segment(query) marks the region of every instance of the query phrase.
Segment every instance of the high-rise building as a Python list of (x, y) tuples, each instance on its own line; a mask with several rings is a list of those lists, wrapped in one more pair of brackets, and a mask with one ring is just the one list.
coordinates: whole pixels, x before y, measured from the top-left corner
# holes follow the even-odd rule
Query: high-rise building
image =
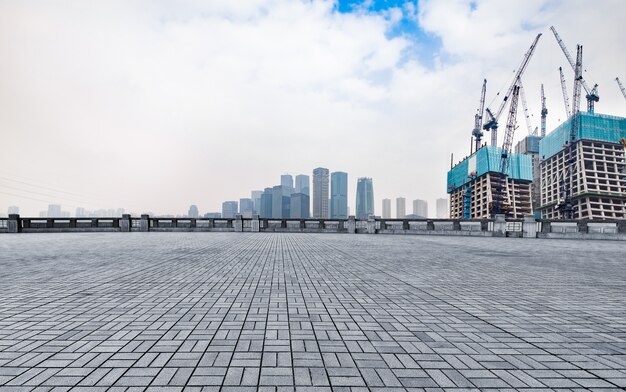
[(446, 198), (440, 198), (436, 200), (436, 215), (437, 219), (447, 219), (448, 217), (449, 208), (448, 203), (448, 199)]
[(253, 201), (253, 208), (254, 214), (260, 214), (261, 204), (261, 197), (263, 193), (263, 191), (259, 190), (255, 190), (251, 191), (251, 198)]
[(226, 201), (222, 203), (222, 218), (235, 218), (238, 212), (238, 202), (236, 201)]
[(204, 214), (204, 218), (221, 218), (221, 213), (217, 212), (208, 212)]
[(19, 214), (19, 207), (17, 206), (9, 206), (7, 211), (8, 211), (9, 216), (11, 214)]
[(333, 172), (331, 175), (331, 183), (330, 214), (331, 219), (347, 219), (348, 215), (348, 174), (344, 172)]
[(406, 215), (406, 199), (403, 197), (400, 197), (396, 198), (396, 218), (399, 219), (404, 219)]
[(414, 200), (413, 201), (413, 214), (418, 216), (422, 218), (428, 218), (428, 205), (427, 201), (418, 199)]
[(528, 135), (523, 140), (519, 141), (515, 147), (515, 154), (523, 154), (530, 156), (532, 165), (533, 181), (531, 185), (531, 199), (532, 209), (535, 213), (536, 217), (539, 218), (540, 214), (539, 207), (541, 203), (540, 193), (541, 191), (540, 182), (540, 163), (539, 148), (541, 137), (537, 136)]
[(295, 192), (298, 193), (302, 193), (307, 195), (310, 196), (310, 179), (308, 175), (297, 175), (295, 179)]
[(48, 207), (47, 217), (53, 218), (56, 217), (62, 217), (61, 206), (57, 204), (49, 204)]
[(387, 219), (391, 219), (391, 200), (387, 198), (386, 198), (382, 200), (382, 218)]
[(286, 186), (281, 185), (277, 185), (272, 188), (272, 218), (290, 218), (290, 196), (286, 196), (287, 193)]
[(195, 205), (191, 205), (189, 208), (188, 212), (187, 217), (192, 218), (198, 218), (199, 216), (199, 211), (197, 206)]
[(273, 188), (265, 188), (265, 189), (261, 196), (260, 208), (259, 213), (260, 217), (265, 218), (272, 218), (273, 196)]
[(252, 216), (254, 212), (254, 203), (252, 199), (248, 198), (241, 198), (239, 201), (239, 213), (245, 218), (252, 218)]
[(302, 193), (293, 193), (290, 198), (290, 218), (306, 219), (310, 217), (310, 209), (309, 207), (310, 203), (310, 199), (309, 195)]
[(285, 196), (289, 196), (293, 193), (294, 189), (293, 178), (291, 175), (287, 174), (283, 175), (281, 175), (281, 186), (283, 186), (283, 195)]
[(368, 219), (369, 216), (374, 215), (374, 199), (373, 182), (371, 178), (362, 177), (358, 179), (357, 183), (356, 202), (356, 219)]
[(329, 218), (329, 169), (319, 167), (313, 170), (313, 218)]

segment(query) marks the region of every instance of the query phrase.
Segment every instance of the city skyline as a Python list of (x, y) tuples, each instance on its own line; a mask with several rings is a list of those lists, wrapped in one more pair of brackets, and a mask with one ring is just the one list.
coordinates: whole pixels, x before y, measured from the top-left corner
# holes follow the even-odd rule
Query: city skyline
[[(82, 8), (76, 3), (3, 2), (0, 6), (0, 38), (0, 54), (13, 60), (0, 65), (0, 130), (6, 149), (0, 157), (0, 214), (5, 214), (9, 206), (19, 206), (22, 216), (36, 216), (50, 204), (60, 204), (63, 211), (94, 210), (116, 205), (132, 213), (185, 214), (192, 203), (202, 211), (220, 211), (222, 201), (247, 197), (251, 189), (262, 189), (287, 167), (294, 173), (308, 173), (315, 167), (340, 168), (354, 178), (368, 176), (376, 181), (375, 207), (384, 199), (402, 195), (424, 199), (432, 206), (445, 194), (451, 152), (456, 163), (466, 155), (483, 77), (488, 78), (487, 105), (491, 103), (511, 76), (530, 40), (539, 32), (545, 33), (523, 78), (531, 120), (537, 126), (540, 106), (539, 85), (544, 82), (549, 109), (547, 131), (556, 128), (565, 118), (557, 67), (567, 65), (554, 38), (549, 35), (549, 25), (555, 25), (570, 50), (578, 43), (585, 46), (585, 78), (599, 85), (601, 97), (595, 111), (626, 117), (626, 106), (614, 78), (626, 79), (622, 66), (626, 61), (622, 37), (626, 30), (620, 17), (621, 1), (576, 4), (564, 1), (458, 2), (321, 2), (293, 2), (280, 0), (273, 2), (203, 4), (189, 1), (174, 8), (162, 3), (137, 5), (105, 2)], [(583, 34), (579, 27), (592, 19), (603, 22)], [(348, 183), (349, 206), (356, 192), (356, 182)], [(301, 37), (296, 47), (288, 37)], [(565, 69), (567, 79), (572, 79), (571, 69)], [(395, 140), (394, 149), (383, 148)], [(526, 135), (518, 130), (516, 141)]]

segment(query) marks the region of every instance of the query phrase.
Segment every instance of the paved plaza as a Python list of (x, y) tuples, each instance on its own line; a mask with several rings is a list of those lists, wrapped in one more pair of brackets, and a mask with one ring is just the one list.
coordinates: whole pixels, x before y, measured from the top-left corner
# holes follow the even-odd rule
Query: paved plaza
[(626, 387), (626, 246), (620, 242), (445, 237), (394, 235), (223, 233), (66, 233), (0, 235), (0, 391), (290, 391), (547, 390), (620, 390)]

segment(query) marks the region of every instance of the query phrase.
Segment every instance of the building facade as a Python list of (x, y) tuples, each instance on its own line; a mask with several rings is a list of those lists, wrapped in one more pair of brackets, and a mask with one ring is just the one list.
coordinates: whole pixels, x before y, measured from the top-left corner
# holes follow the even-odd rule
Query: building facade
[(329, 218), (329, 169), (319, 167), (313, 170), (313, 218), (320, 218), (325, 219)]
[(222, 215), (221, 213), (222, 218), (235, 218), (238, 212), (238, 202), (236, 201), (226, 201), (222, 203)]
[(283, 192), (284, 196), (290, 196), (294, 191), (293, 177), (289, 174), (284, 174), (286, 175), (281, 175), (281, 185), (283, 188)]
[(540, 213), (539, 208), (541, 204), (541, 184), (540, 161), (539, 147), (540, 145), (541, 137), (529, 135), (517, 143), (515, 147), (515, 153), (527, 155), (531, 157), (533, 180), (531, 187), (531, 200), (532, 208), (536, 216), (539, 217)]
[(261, 196), (259, 216), (263, 218), (272, 218), (273, 200), (273, 188), (265, 188), (265, 189)]
[(302, 193), (293, 193), (290, 198), (290, 218), (306, 219), (310, 218), (310, 199), (309, 195)]
[(391, 200), (387, 198), (386, 198), (382, 200), (382, 218), (387, 219), (391, 219)]
[(254, 213), (254, 201), (250, 198), (241, 198), (239, 201), (239, 210), (241, 215), (245, 218), (251, 218)]
[(404, 219), (406, 215), (406, 199), (403, 197), (400, 197), (396, 198), (396, 218), (399, 219)]
[(367, 219), (375, 214), (374, 205), (374, 199), (373, 182), (371, 178), (364, 177), (357, 179), (356, 206), (356, 219)]
[(348, 174), (344, 172), (333, 172), (331, 176), (330, 218), (335, 219), (347, 219), (348, 215)]
[(308, 175), (304, 175), (300, 174), (302, 175), (297, 175), (295, 178), (295, 193), (302, 193), (307, 195), (310, 196), (310, 178)]
[(199, 211), (197, 206), (195, 205), (191, 205), (189, 208), (188, 212), (187, 217), (192, 218), (198, 218), (199, 216)]
[(253, 206), (254, 214), (260, 214), (261, 198), (263, 191), (259, 190), (255, 190), (251, 191), (251, 198), (253, 201)]
[(437, 219), (445, 219), (449, 218), (449, 210), (448, 199), (446, 198), (440, 198), (436, 200), (436, 215)]
[(413, 200), (413, 214), (423, 218), (428, 218), (428, 205), (427, 201), (419, 199), (415, 199), (417, 200)]

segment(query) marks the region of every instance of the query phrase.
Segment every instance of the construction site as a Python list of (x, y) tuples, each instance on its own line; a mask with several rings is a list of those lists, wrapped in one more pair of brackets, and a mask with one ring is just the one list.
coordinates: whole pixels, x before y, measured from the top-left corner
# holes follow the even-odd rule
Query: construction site
[[(541, 85), (541, 127), (531, 128), (522, 77), (542, 35), (538, 33), (525, 55), (497, 108), (485, 108), (485, 101), (487, 80), (483, 81), (479, 107), (475, 115), (470, 155), (454, 165), (453, 159), (447, 175), (447, 191), (450, 196), (450, 217), (456, 219), (475, 219), (492, 218), (500, 214), (512, 218), (522, 218), (531, 214), (538, 219), (626, 219), (626, 118), (595, 113), (595, 105), (599, 100), (598, 85), (589, 86), (583, 75), (583, 45), (577, 45), (575, 58), (571, 55), (555, 28), (551, 27), (552, 32), (574, 74), (571, 105), (563, 70), (559, 68), (561, 86), (567, 119), (550, 132), (546, 132), (546, 118), (548, 113), (543, 85)], [(529, 133), (513, 147), (519, 109), (523, 112)], [(507, 112), (502, 141), (498, 136), (498, 121)], [(626, 90), (617, 76), (615, 80), (626, 100)], [(490, 145), (482, 142), (484, 131), (490, 134)], [(586, 111), (580, 111), (582, 97), (586, 99)]]

